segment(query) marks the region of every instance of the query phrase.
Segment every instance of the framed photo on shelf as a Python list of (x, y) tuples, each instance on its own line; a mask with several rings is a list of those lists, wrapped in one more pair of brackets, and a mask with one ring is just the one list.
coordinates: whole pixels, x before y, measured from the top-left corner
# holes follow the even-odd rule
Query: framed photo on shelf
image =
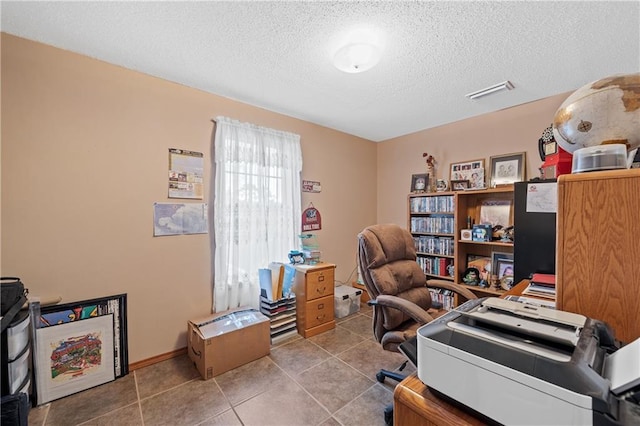
[[(492, 271), (496, 271), (495, 272), (499, 279), (501, 278), (500, 273), (500, 266), (503, 265), (503, 268), (506, 268), (506, 263), (510, 263), (513, 269), (513, 253), (500, 252), (494, 251), (491, 256), (492, 267)], [(513, 276), (513, 271), (512, 274)]]
[(453, 180), (455, 181), (451, 181), (451, 189), (454, 191), (459, 191), (464, 190), (469, 188), (469, 181), (467, 180)]
[(486, 223), (490, 224), (494, 227), (499, 225), (505, 228), (511, 225), (512, 204), (512, 200), (504, 199), (486, 199), (481, 202), (480, 209), (480, 223)]
[(467, 268), (477, 268), (480, 274), (480, 280), (488, 280), (492, 270), (492, 261), (491, 257), (469, 254), (467, 256)]
[(518, 153), (515, 153), (490, 157), (491, 169), (490, 187), (494, 187), (501, 185), (511, 184), (517, 182), (523, 181), (525, 177), (525, 168), (526, 152), (522, 152)]
[(449, 180), (450, 180), (452, 189), (454, 188), (453, 183), (455, 181), (467, 180), (469, 183), (468, 189), (480, 189), (485, 188), (485, 166), (484, 159), (480, 159), (476, 160), (472, 160), (467, 162), (455, 163), (451, 163)]
[(410, 192), (414, 193), (419, 192), (426, 192), (428, 187), (429, 179), (429, 174), (413, 174), (411, 181), (411, 187)]
[(514, 273), (513, 265), (513, 261), (503, 260), (499, 260), (498, 265), (497, 274), (500, 285), (504, 290), (509, 290), (513, 287)]

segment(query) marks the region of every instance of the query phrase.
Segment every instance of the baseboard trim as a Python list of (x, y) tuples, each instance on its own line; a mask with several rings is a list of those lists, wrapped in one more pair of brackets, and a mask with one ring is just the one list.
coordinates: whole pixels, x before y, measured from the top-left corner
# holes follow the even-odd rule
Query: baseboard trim
[(132, 371), (149, 366), (163, 361), (181, 356), (187, 354), (187, 349), (186, 347), (174, 351), (159, 355), (143, 360), (133, 363), (129, 364), (129, 371)]

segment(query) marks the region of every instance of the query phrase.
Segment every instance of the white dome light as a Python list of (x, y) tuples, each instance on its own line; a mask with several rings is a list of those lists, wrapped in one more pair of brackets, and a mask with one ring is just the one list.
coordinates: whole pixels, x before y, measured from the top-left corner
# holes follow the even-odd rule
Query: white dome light
[(365, 42), (357, 42), (348, 44), (340, 48), (336, 53), (334, 57), (334, 65), (340, 70), (349, 73), (357, 73), (366, 71), (372, 68), (379, 62), (381, 55), (380, 49), (373, 44)]

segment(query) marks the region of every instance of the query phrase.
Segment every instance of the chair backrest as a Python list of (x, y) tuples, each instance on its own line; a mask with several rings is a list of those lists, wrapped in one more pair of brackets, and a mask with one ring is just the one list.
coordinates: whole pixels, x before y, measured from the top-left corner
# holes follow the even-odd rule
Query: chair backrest
[[(426, 277), (416, 261), (416, 252), (412, 235), (406, 229), (394, 224), (379, 224), (365, 228), (358, 236), (358, 262), (366, 289), (372, 299), (376, 298), (380, 295), (392, 295), (411, 301), (427, 311), (431, 306), (431, 298), (426, 283)], [(375, 306), (374, 311), (374, 334), (380, 342), (385, 332), (398, 329), (411, 318), (399, 310), (391, 308)]]

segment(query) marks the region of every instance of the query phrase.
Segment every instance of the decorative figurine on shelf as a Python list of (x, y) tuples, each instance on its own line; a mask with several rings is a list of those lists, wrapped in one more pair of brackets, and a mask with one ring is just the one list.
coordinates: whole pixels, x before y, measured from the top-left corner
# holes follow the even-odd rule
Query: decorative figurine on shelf
[(500, 239), (501, 242), (514, 242), (514, 229), (513, 225), (508, 227), (504, 228)]
[(462, 279), (465, 284), (472, 286), (476, 286), (479, 284), (480, 278), (480, 274), (478, 269), (473, 267), (471, 268), (467, 268), (467, 269), (464, 274)]
[(493, 274), (492, 274), (490, 278), (491, 281), (490, 286), (489, 288), (492, 290), (496, 290), (496, 291), (500, 289), (499, 283), (500, 283), (498, 276), (499, 275)]
[(449, 264), (446, 269), (447, 269), (447, 272), (450, 277), (454, 277), (455, 273), (455, 266), (453, 264)]
[(422, 154), (423, 158), (426, 158), (427, 170), (428, 175), (429, 173), (429, 180), (428, 187), (426, 188), (428, 192), (435, 192), (436, 182), (435, 166), (436, 162), (433, 156), (425, 152)]

